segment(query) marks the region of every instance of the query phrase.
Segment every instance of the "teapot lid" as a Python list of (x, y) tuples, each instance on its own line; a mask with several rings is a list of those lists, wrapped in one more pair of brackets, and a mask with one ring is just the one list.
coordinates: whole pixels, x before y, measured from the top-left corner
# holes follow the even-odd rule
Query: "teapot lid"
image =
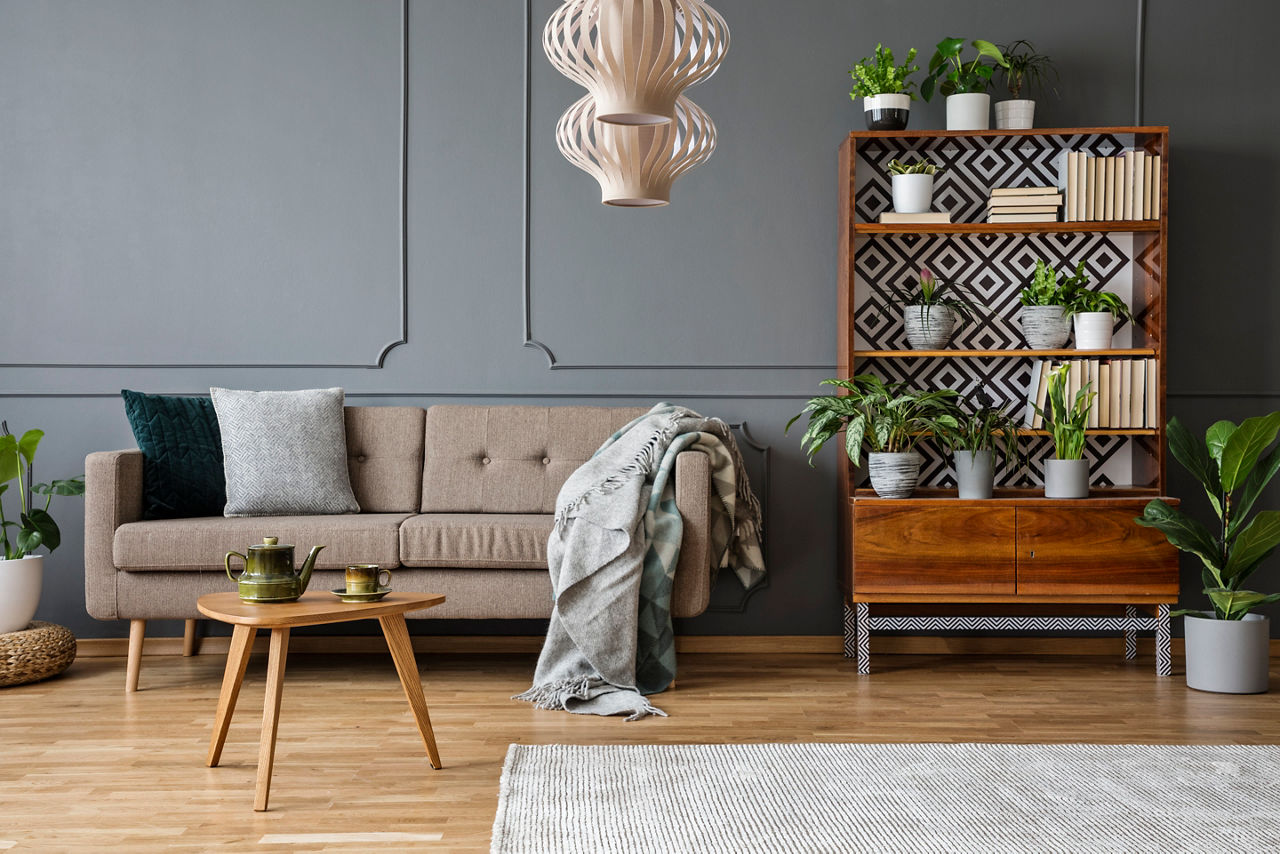
[(262, 543), (249, 546), (251, 550), (274, 550), (287, 549), (291, 550), (295, 547), (290, 544), (278, 544), (278, 537), (264, 537)]

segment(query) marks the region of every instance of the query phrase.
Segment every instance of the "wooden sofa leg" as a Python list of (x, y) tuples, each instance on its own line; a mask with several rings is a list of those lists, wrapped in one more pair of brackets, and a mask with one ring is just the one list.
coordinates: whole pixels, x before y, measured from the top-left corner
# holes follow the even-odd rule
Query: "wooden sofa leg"
[(190, 657), (194, 655), (196, 651), (197, 639), (197, 622), (194, 618), (185, 620), (183, 643), (183, 657)]
[(143, 645), (145, 634), (146, 621), (141, 619), (130, 620), (130, 629), (128, 653), (126, 676), (126, 693), (137, 692)]

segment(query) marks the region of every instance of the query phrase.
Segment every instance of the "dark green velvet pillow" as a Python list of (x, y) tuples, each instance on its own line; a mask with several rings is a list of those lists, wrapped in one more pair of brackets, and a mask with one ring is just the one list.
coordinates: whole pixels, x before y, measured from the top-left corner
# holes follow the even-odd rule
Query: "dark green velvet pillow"
[(215, 410), (210, 398), (151, 395), (122, 389), (126, 414), (138, 445), (143, 454), (143, 517), (155, 519), (222, 515), (226, 500), (226, 495), (221, 436)]

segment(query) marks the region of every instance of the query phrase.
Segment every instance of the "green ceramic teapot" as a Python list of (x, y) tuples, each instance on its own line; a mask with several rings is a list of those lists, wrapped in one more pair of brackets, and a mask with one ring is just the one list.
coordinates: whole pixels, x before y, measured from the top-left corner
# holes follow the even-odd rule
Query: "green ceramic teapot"
[[(260, 603), (279, 603), (296, 601), (306, 589), (310, 580), (317, 556), (324, 546), (314, 546), (299, 571), (294, 568), (294, 545), (279, 545), (277, 537), (265, 537), (262, 543), (249, 546), (247, 555), (234, 551), (227, 552), (224, 561), (227, 575), (238, 584), (239, 596), (242, 601)], [(232, 574), (230, 559), (238, 556), (245, 564), (245, 568), (238, 577)]]

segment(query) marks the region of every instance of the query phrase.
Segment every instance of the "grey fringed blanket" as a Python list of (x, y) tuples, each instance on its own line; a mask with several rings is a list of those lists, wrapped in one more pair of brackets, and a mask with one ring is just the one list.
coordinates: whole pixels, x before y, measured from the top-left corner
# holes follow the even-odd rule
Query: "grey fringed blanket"
[(719, 566), (731, 568), (746, 588), (755, 584), (765, 575), (760, 540), (760, 506), (749, 486), (742, 460), (727, 423), (671, 404), (660, 404), (616, 433), (568, 479), (557, 497), (555, 526), (547, 547), (555, 605), (532, 688), (516, 697), (546, 709), (601, 715), (628, 714), (628, 721), (663, 713), (642, 696), (664, 690), (675, 677), (675, 654), (670, 611), (672, 586), (684, 526), (674, 500), (675, 457), (685, 449), (705, 453), (710, 457), (713, 487), (710, 505), (712, 554)]

